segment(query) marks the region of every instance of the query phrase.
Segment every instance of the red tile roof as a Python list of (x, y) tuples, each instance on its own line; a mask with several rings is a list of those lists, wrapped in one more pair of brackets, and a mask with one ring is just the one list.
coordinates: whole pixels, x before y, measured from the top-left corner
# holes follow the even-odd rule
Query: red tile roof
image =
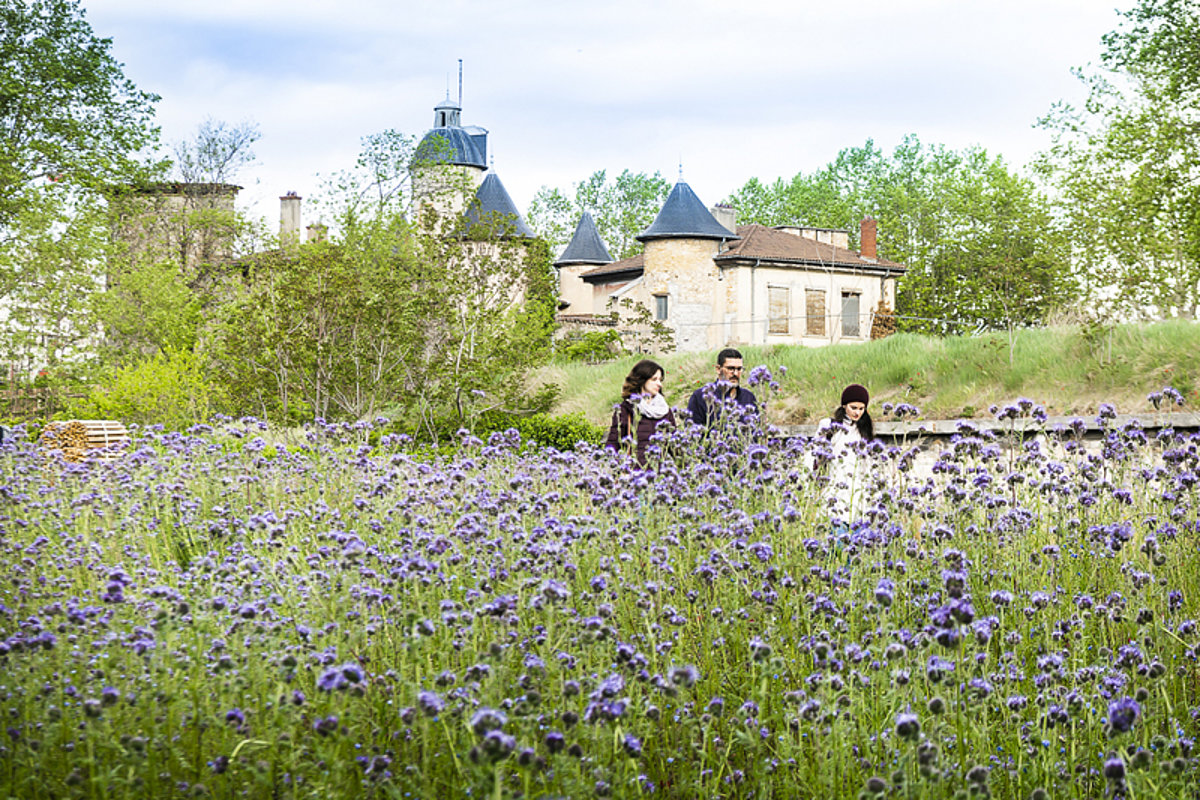
[(714, 259), (717, 263), (752, 259), (756, 260), (793, 263), (800, 265), (823, 266), (896, 272), (905, 272), (906, 266), (884, 259), (865, 259), (857, 252), (761, 225), (753, 224), (738, 227), (737, 232), (741, 239), (731, 243), (729, 247)]

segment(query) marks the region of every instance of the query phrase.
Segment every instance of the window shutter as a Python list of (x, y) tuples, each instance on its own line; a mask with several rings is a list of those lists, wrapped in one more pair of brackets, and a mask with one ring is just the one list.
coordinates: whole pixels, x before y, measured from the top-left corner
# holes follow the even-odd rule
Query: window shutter
[(768, 287), (769, 315), (768, 334), (789, 334), (790, 300), (790, 289), (786, 287)]
[(806, 334), (812, 336), (824, 336), (827, 332), (825, 323), (826, 317), (825, 294), (824, 290), (806, 289), (805, 293), (806, 307)]

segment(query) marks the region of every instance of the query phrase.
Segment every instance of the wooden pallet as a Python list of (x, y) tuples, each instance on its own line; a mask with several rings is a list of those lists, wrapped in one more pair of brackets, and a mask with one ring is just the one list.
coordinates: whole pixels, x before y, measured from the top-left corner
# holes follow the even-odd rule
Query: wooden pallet
[(92, 455), (92, 451), (101, 450), (108, 451), (98, 456), (104, 460), (111, 460), (119, 457), (119, 451), (128, 446), (130, 439), (125, 426), (118, 421), (106, 420), (72, 420), (49, 423), (44, 429), (39, 439), (39, 448), (45, 451), (59, 451), (66, 461), (80, 461)]

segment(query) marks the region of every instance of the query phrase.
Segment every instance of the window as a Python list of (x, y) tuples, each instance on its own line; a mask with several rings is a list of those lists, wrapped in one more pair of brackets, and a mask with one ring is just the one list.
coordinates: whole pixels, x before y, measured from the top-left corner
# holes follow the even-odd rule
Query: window
[(668, 319), (668, 295), (655, 295), (655, 317), (657, 320), (664, 321)]
[(825, 291), (817, 289), (805, 289), (805, 312), (806, 320), (805, 331), (808, 336), (826, 336), (826, 314)]
[(860, 337), (860, 293), (843, 291), (841, 295), (842, 305), (842, 336), (847, 337)]
[(768, 313), (768, 334), (789, 334), (790, 302), (790, 289), (786, 287), (768, 286), (768, 293), (769, 308)]

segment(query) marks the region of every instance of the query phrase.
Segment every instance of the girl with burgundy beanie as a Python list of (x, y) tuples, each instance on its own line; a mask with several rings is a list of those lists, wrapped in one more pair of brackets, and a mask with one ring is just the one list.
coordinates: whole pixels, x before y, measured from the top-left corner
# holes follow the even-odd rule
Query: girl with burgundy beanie
[(874, 439), (873, 424), (867, 409), (870, 394), (863, 385), (851, 384), (842, 391), (840, 404), (831, 417), (821, 422), (818, 429), (818, 439), (827, 439), (829, 451), (828, 472), (829, 481), (824, 497), (834, 523), (851, 524), (859, 518), (863, 509), (866, 479), (863, 458), (860, 454), (861, 443)]
[(873, 423), (867, 408), (869, 401), (869, 392), (864, 386), (857, 384), (851, 384), (844, 389), (841, 396), (841, 403), (832, 415), (832, 420), (856, 428), (860, 438), (865, 441), (873, 440)]

